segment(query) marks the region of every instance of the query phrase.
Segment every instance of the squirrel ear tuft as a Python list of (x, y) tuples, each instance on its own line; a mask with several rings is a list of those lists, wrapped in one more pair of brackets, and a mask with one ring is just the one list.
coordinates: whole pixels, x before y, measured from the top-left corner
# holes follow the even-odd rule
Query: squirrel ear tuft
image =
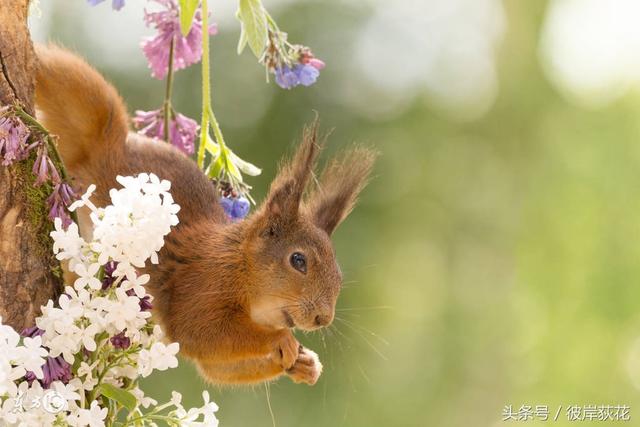
[(311, 194), (307, 203), (307, 210), (312, 217), (316, 225), (331, 235), (340, 223), (347, 217), (354, 207), (359, 194), (366, 185), (378, 153), (370, 148), (359, 146), (350, 149), (343, 153), (338, 155), (330, 162), (321, 175), (318, 188)]
[(304, 128), (301, 143), (292, 159), (281, 164), (278, 174), (272, 183), (265, 203), (266, 213), (270, 216), (290, 219), (297, 217), (302, 196), (315, 167), (321, 144), (318, 139), (319, 122), (317, 118)]

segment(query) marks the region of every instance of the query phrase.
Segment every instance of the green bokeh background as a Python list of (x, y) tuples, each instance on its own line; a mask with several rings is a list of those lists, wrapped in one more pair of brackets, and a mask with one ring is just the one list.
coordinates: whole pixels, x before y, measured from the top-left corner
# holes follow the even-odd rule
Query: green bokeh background
[[(354, 141), (369, 143), (382, 153), (373, 179), (356, 210), (333, 237), (347, 284), (341, 296), (335, 326), (324, 334), (299, 334), (300, 341), (318, 352), (326, 368), (317, 386), (295, 385), (285, 378), (270, 385), (270, 400), (277, 426), (480, 426), (519, 425), (500, 421), (504, 405), (571, 405), (628, 404), (633, 419), (640, 419), (640, 392), (634, 385), (640, 381), (640, 289), (635, 278), (640, 277), (640, 99), (633, 93), (603, 109), (588, 110), (569, 103), (548, 81), (539, 62), (538, 43), (545, 2), (508, 2), (505, 6), (508, 29), (496, 57), (500, 92), (488, 112), (472, 122), (456, 120), (434, 108), (428, 95), (420, 95), (398, 113), (380, 118), (365, 114), (331, 96), (347, 74), (358, 72), (349, 61), (354, 49), (353, 36), (372, 10), (366, 3), (330, 1), (287, 3), (273, 14), (292, 39), (309, 44), (328, 64), (316, 86), (286, 92), (264, 81), (264, 73), (249, 53), (236, 56), (238, 27), (230, 21), (212, 41), (214, 105), (229, 144), (242, 157), (265, 168), (262, 176), (251, 180), (257, 200), (262, 199), (281, 156), (290, 149), (301, 128), (318, 111), (325, 128), (334, 128), (325, 157)], [(80, 24), (83, 14), (113, 14), (106, 4), (92, 10), (81, 1), (56, 0), (42, 6), (53, 23), (42, 38), (52, 38), (83, 53), (115, 83), (132, 110), (158, 108), (164, 87), (149, 77), (141, 54), (104, 56), (87, 38), (93, 29)], [(143, 382), (146, 393), (165, 401), (173, 390), (181, 391), (187, 404), (198, 405), (202, 388), (209, 388), (223, 426), (272, 426), (265, 386), (230, 388), (208, 387), (185, 359), (179, 369), (156, 374)], [(199, 69), (195, 67), (177, 74), (175, 105), (192, 118), (199, 115)], [(267, 110), (255, 120), (244, 120), (245, 113), (253, 111), (257, 102)], [(522, 425), (573, 425), (562, 418), (556, 423), (527, 422)], [(128, 7), (142, 7), (130, 0)]]

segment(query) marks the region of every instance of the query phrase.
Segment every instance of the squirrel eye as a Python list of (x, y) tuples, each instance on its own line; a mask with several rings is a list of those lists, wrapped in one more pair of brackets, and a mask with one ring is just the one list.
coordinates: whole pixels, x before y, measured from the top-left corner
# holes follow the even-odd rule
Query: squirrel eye
[(303, 273), (306, 273), (307, 269), (306, 262), (306, 257), (302, 254), (298, 252), (296, 252), (291, 255), (290, 260), (291, 265), (297, 270)]

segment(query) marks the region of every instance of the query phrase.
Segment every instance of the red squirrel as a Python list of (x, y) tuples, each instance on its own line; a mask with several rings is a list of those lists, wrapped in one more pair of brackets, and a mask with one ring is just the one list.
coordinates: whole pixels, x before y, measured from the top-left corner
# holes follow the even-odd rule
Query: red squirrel
[(93, 183), (98, 185), (94, 197), (99, 206), (109, 204), (108, 190), (117, 186), (115, 176), (153, 173), (172, 182), (171, 193), (181, 209), (178, 214), (180, 222), (167, 237), (159, 256), (159, 264), (145, 268), (151, 276), (148, 288), (154, 299), (153, 313), (170, 340), (180, 343), (181, 354), (193, 360), (204, 378), (216, 384), (257, 383), (286, 375), (296, 382), (315, 384), (323, 368), (315, 353), (299, 344), (292, 332), (295, 328), (308, 331), (328, 326), (332, 321), (343, 278), (329, 237), (354, 207), (358, 195), (366, 183), (375, 159), (374, 151), (360, 147), (350, 149), (329, 163), (312, 189), (310, 184), (320, 148), (317, 121), (305, 129), (295, 155), (281, 166), (263, 203), (247, 219), (235, 223), (228, 220), (218, 200), (219, 192), (194, 161), (168, 144), (152, 140), (129, 131), (129, 120), (124, 103), (114, 87), (80, 57), (57, 46), (36, 46), (39, 63), (36, 81), (36, 106), (38, 117), (50, 132), (58, 136), (58, 149), (75, 186), (84, 188)]

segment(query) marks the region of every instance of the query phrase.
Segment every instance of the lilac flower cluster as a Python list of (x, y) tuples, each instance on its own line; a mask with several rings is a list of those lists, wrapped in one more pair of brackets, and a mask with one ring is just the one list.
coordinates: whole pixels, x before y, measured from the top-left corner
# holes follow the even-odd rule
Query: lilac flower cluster
[(195, 149), (195, 144), (194, 144), (199, 127), (196, 121), (179, 113), (172, 111), (170, 112), (168, 140), (164, 136), (164, 109), (148, 111), (137, 110), (133, 121), (134, 125), (140, 134), (156, 139), (166, 140), (188, 155), (194, 154)]
[[(196, 11), (191, 29), (185, 38), (181, 32), (179, 18), (179, 7), (176, 0), (153, 0), (165, 8), (161, 11), (151, 12), (145, 11), (145, 23), (149, 26), (153, 26), (159, 33), (142, 41), (142, 48), (152, 71), (152, 76), (158, 79), (162, 79), (167, 75), (170, 59), (171, 46), (173, 42), (173, 70), (180, 70), (200, 61), (202, 54), (202, 22), (200, 10)], [(213, 35), (217, 33), (217, 27), (214, 22), (208, 27), (209, 34)]]
[[(65, 228), (72, 222), (68, 209), (76, 197), (74, 192), (70, 186), (62, 180), (59, 172), (50, 157), (48, 141), (49, 136), (32, 132), (19, 117), (10, 113), (9, 107), (0, 108), (0, 157), (4, 166), (10, 165), (17, 161), (24, 160), (33, 149), (37, 150), (37, 155), (32, 170), (35, 177), (34, 185), (38, 187), (49, 182), (53, 187), (53, 191), (46, 200), (49, 211), (48, 216), (51, 221), (60, 217)], [(29, 137), (32, 137), (32, 143), (28, 143)]]
[[(125, 0), (112, 0), (112, 8), (115, 10), (119, 10), (123, 8), (125, 4)], [(91, 6), (95, 6), (103, 2), (105, 0), (87, 0), (88, 2)]]
[[(155, 420), (160, 419), (171, 425), (218, 425), (214, 414), (218, 407), (203, 392), (204, 406), (200, 408), (183, 408), (179, 394), (174, 392), (169, 403), (161, 405), (144, 394), (137, 385), (139, 378), (148, 376), (154, 371), (177, 367), (178, 343), (165, 343), (162, 329), (151, 321), (151, 313), (142, 308), (151, 300), (144, 287), (150, 275), (138, 275), (135, 268), (144, 268), (147, 262), (158, 263), (158, 254), (170, 229), (178, 224), (178, 208), (169, 192), (171, 184), (153, 175), (141, 174), (134, 177), (116, 177), (124, 188), (109, 191), (112, 204), (99, 209), (89, 199), (96, 186), (91, 184), (87, 191), (71, 208), (85, 207), (91, 211), (90, 218), (94, 226), (92, 240), (87, 241), (80, 237), (77, 224), (71, 224), (65, 231), (61, 219), (56, 218), (51, 236), (54, 241), (53, 249), (57, 260), (68, 262), (69, 268), (79, 276), (72, 284), (68, 284), (56, 302), (49, 300), (35, 321), (36, 326), (23, 331), (23, 338), (11, 327), (0, 322), (0, 424), (27, 426), (36, 425), (101, 426), (118, 424), (118, 415), (125, 406), (119, 397), (127, 395), (127, 402), (135, 398), (136, 412), (130, 412), (139, 425), (154, 425)], [(45, 405), (39, 405), (48, 394), (45, 389), (58, 392), (53, 412)], [(118, 398), (109, 398), (102, 387), (119, 390)]]
[[(54, 381), (60, 381), (66, 384), (71, 380), (72, 376), (71, 369), (71, 365), (65, 361), (63, 357), (60, 355), (56, 357), (47, 356), (45, 362), (42, 366), (42, 370), (44, 375), (39, 381), (43, 388), (48, 389)], [(46, 332), (36, 326), (32, 327), (26, 328), (21, 332), (21, 336), (31, 338), (40, 337)], [(37, 379), (36, 374), (31, 371), (27, 371), (25, 375), (25, 379), (30, 384)], [(46, 346), (45, 349), (49, 350)]]
[[(101, 290), (107, 290), (115, 284), (116, 287), (118, 287), (120, 283), (116, 283), (116, 274), (118, 266), (118, 262), (110, 261), (105, 264), (103, 270), (104, 274), (101, 283)], [(128, 297), (136, 296), (139, 300), (140, 311), (150, 311), (153, 307), (151, 303), (151, 299), (149, 295), (138, 296), (135, 291), (135, 289), (129, 289), (125, 292)]]
[(50, 181), (53, 186), (53, 190), (46, 202), (49, 209), (48, 217), (52, 221), (56, 218), (61, 218), (64, 227), (67, 227), (73, 222), (67, 209), (76, 198), (75, 192), (67, 183), (63, 182), (57, 169), (50, 157), (47, 143), (42, 140), (37, 147), (38, 153), (32, 171), (36, 178), (34, 185), (39, 186)]
[(28, 127), (17, 117), (8, 114), (9, 108), (0, 108), (0, 159), (2, 159), (2, 165), (9, 165), (16, 161), (22, 160), (26, 158), (31, 148), (27, 145), (27, 141), (30, 134)]

